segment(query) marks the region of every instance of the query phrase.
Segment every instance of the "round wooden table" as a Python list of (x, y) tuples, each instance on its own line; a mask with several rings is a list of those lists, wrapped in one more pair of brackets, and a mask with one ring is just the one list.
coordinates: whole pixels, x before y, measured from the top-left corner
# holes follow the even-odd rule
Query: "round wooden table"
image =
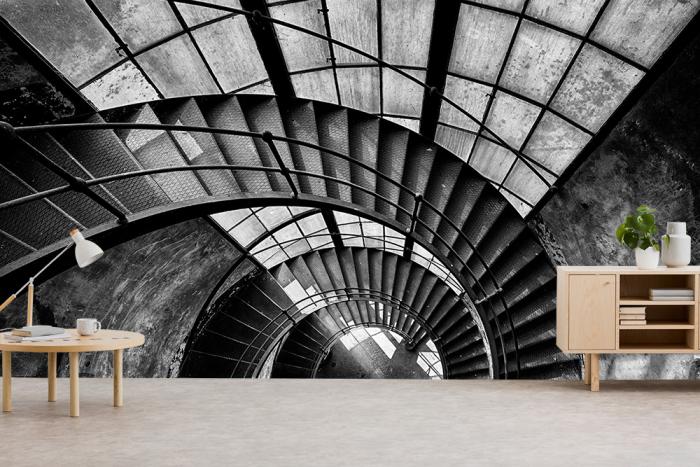
[(81, 352), (113, 351), (114, 406), (119, 407), (123, 406), (122, 385), (122, 372), (123, 350), (143, 345), (145, 339), (142, 334), (128, 331), (110, 330), (101, 330), (91, 336), (80, 336), (74, 328), (65, 330), (71, 337), (34, 342), (10, 342), (5, 339), (4, 335), (0, 335), (0, 350), (2, 354), (3, 382), (3, 412), (12, 412), (11, 387), (11, 356), (13, 352), (48, 353), (48, 401), (56, 401), (56, 377), (57, 353), (69, 353), (70, 381), (70, 416), (79, 417), (79, 357)]

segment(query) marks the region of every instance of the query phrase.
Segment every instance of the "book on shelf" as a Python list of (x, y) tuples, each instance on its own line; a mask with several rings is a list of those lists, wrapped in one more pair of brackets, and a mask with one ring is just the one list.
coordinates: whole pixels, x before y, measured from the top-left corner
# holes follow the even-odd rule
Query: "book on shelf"
[(632, 314), (645, 314), (646, 312), (646, 306), (622, 306), (624, 307), (620, 307), (620, 314), (625, 314), (623, 315)]
[(681, 288), (654, 288), (650, 289), (650, 296), (693, 296), (694, 294), (693, 289)]
[(619, 319), (632, 320), (645, 320), (646, 318), (646, 314), (621, 314)]
[(22, 337), (39, 337), (44, 336), (59, 335), (65, 333), (65, 329), (46, 325), (37, 325), (35, 326), (27, 326), (17, 329), (13, 329), (11, 332), (12, 335)]
[(3, 335), (4, 339), (8, 342), (18, 343), (23, 342), (34, 342), (49, 341), (55, 339), (69, 338), (72, 337), (70, 334), (64, 331), (63, 333), (59, 334), (55, 334), (31, 337), (15, 335), (11, 333), (4, 333)]
[(685, 297), (681, 295), (677, 296), (678, 297), (670, 296), (666, 297), (649, 297), (649, 299), (653, 302), (686, 302), (691, 301), (696, 299), (693, 297)]
[(633, 320), (621, 319), (620, 321), (620, 325), (646, 325), (647, 321), (644, 319), (637, 320)]
[(694, 300), (694, 293), (693, 289), (675, 288), (653, 288), (649, 290), (649, 299), (655, 301), (663, 301), (678, 300), (682, 301), (689, 300)]

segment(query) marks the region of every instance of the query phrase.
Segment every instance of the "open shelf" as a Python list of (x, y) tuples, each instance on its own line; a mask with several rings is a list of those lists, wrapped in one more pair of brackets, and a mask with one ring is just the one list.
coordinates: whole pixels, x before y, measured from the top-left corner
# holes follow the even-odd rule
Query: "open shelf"
[[(695, 329), (695, 324), (696, 318), (694, 301), (683, 305), (665, 303), (661, 304), (657, 303), (653, 306), (646, 306), (646, 325), (636, 325), (620, 324), (618, 329), (685, 329), (690, 330)], [(620, 313), (619, 318), (621, 321), (625, 319), (624, 315)]]
[(640, 274), (620, 274), (619, 291), (620, 305), (656, 305), (660, 304), (673, 305), (691, 305), (695, 303), (695, 300), (666, 301), (655, 301), (649, 300), (649, 292), (651, 288), (692, 289), (697, 295), (697, 290), (695, 290), (695, 274), (664, 274), (660, 275)]
[(638, 344), (636, 345), (620, 344), (620, 350), (632, 353), (673, 353), (684, 352), (691, 353), (695, 352), (693, 346), (673, 344)]
[(619, 349), (621, 350), (665, 349), (686, 350), (691, 351), (694, 349), (695, 335), (695, 326), (680, 328), (658, 328), (653, 325), (648, 326), (635, 326), (631, 329), (627, 326), (620, 326), (619, 337)]

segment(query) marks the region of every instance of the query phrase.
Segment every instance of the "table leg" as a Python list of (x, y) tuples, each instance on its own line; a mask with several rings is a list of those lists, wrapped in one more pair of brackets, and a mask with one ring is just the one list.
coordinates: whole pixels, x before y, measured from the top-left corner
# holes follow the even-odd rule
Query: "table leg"
[(591, 354), (584, 354), (584, 384), (589, 385), (591, 384)]
[(56, 381), (57, 358), (57, 353), (51, 351), (48, 355), (48, 402), (56, 402), (56, 387), (57, 379)]
[(114, 407), (123, 407), (123, 390), (122, 384), (123, 362), (123, 349), (118, 349), (113, 352), (113, 377)]
[(69, 355), (70, 377), (70, 417), (79, 417), (79, 352), (70, 352)]
[(3, 351), (2, 354), (3, 383), (3, 412), (11, 412), (12, 410), (11, 380), (11, 352), (7, 351)]
[(600, 354), (591, 354), (591, 392), (599, 392), (599, 362)]

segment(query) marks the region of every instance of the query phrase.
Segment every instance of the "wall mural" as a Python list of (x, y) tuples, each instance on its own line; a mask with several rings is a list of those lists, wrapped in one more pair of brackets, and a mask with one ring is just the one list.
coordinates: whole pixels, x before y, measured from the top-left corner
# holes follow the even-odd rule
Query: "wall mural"
[[(106, 243), (104, 259), (83, 270), (61, 261), (35, 291), (36, 322), (72, 328), (76, 318), (89, 314), (106, 326), (144, 332), (147, 345), (125, 352), (125, 374), (130, 377), (365, 378), (581, 378), (581, 358), (560, 353), (555, 345), (555, 265), (633, 262), (612, 234), (622, 215), (643, 202), (659, 208), (658, 221), (686, 221), (691, 238), (700, 235), (695, 207), (700, 187), (697, 159), (700, 100), (700, 39), (685, 32), (675, 61), (663, 55), (700, 7), (699, 2), (592, 2), (574, 15), (527, 1), (517, 7), (429, 1), (327, 2), (241, 2), (241, 8), (195, 6), (180, 2), (137, 2), (128, 10), (119, 2), (93, 1), (66, 4), (6, 2), (1, 8), (0, 39), (0, 118), (17, 127), (71, 118), (84, 128), (2, 129), (3, 144), (10, 149), (0, 163), (0, 294), (8, 294), (58, 246), (68, 228), (76, 225)], [(700, 375), (700, 355), (616, 356), (601, 359), (602, 379), (697, 379)], [(45, 376), (47, 363), (41, 355), (15, 355), (14, 372), (19, 376)], [(84, 355), (80, 375), (109, 376), (108, 354)], [(21, 326), (27, 301), (23, 296), (0, 315), (0, 327)], [(91, 180), (91, 200), (74, 178)], [(66, 169), (67, 177), (50, 171), (46, 159)], [(67, 356), (59, 357), (59, 375), (67, 376)], [(94, 202), (95, 194), (113, 205), (110, 212)], [(68, 190), (31, 198), (68, 182)], [(313, 36), (330, 32), (337, 43), (326, 43)], [(65, 33), (76, 21), (86, 26), (73, 34)], [(302, 30), (285, 28), (282, 21), (303, 25)], [(114, 224), (114, 211), (130, 222)], [(694, 241), (693, 262), (700, 260)]]

